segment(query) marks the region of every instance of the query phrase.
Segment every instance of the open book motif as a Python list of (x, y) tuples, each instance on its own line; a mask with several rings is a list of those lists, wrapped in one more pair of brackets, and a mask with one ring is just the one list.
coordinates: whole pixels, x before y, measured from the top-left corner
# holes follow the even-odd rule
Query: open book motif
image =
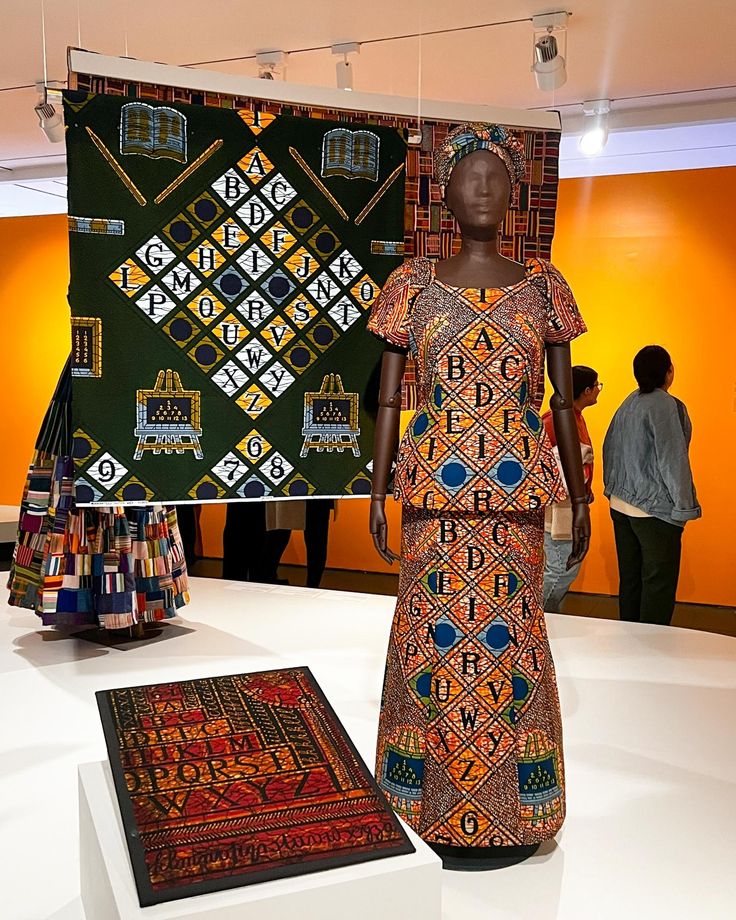
[(321, 172), (323, 177), (340, 176), (347, 178), (362, 178), (374, 181), (378, 181), (379, 163), (379, 137), (371, 131), (363, 130), (352, 131), (343, 127), (328, 131), (324, 136), (322, 150), (322, 167)]
[(120, 152), (125, 155), (136, 154), (154, 158), (170, 158), (182, 163), (187, 161), (186, 124), (186, 117), (178, 111), (164, 106), (151, 106), (145, 103), (136, 102), (127, 104), (122, 107), (120, 119)]

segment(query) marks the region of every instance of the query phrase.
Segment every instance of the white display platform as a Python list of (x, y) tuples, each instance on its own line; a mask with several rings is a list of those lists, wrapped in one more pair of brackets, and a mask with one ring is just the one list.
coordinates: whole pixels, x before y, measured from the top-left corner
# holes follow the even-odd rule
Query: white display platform
[(20, 506), (0, 505), (0, 543), (12, 543), (16, 540), (18, 524), (20, 513)]
[[(490, 873), (442, 873), (442, 920), (733, 920), (736, 888), (733, 863), (736, 805), (736, 639), (702, 632), (551, 614), (546, 618), (557, 669), (564, 724), (568, 814), (557, 839), (524, 864)], [(107, 647), (42, 628), (33, 613), (8, 607), (0, 612), (0, 916), (6, 920), (81, 920), (77, 765), (107, 758), (94, 692), (104, 688), (298, 665), (309, 666), (367, 764), (373, 761), (384, 660), (394, 604), (391, 597), (191, 579), (192, 603), (152, 641)], [(417, 912), (376, 914), (375, 920), (422, 920)]]
[(292, 917), (302, 920), (368, 920), (395, 917), (420, 917), (424, 920), (441, 920), (441, 861), (421, 840), (409, 831), (417, 852), (335, 869), (241, 887), (140, 908), (110, 769), (107, 761), (80, 765), (79, 779), (81, 896), (87, 920), (206, 920), (281, 920)]

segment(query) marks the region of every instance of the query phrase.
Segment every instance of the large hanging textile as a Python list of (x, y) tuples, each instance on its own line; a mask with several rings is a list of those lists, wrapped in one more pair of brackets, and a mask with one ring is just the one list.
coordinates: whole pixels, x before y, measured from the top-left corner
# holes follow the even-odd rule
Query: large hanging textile
[(369, 490), (373, 421), (363, 408), (365, 386), (380, 355), (380, 345), (365, 334), (366, 314), (390, 272), (401, 260), (406, 142), (397, 129), (265, 113), (255, 109), (221, 109), (70, 92), (65, 97), (69, 175), (73, 404), (77, 504), (235, 500), (365, 495)]

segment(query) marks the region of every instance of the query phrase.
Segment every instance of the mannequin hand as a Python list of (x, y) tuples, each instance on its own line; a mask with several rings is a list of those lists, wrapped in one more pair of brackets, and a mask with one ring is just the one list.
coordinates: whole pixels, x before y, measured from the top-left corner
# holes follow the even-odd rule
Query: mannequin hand
[(388, 529), (385, 513), (385, 499), (371, 499), (369, 528), (373, 539), (374, 545), (381, 558), (390, 565), (399, 560), (400, 556), (392, 551), (387, 545)]
[(573, 507), (572, 538), (572, 551), (567, 561), (566, 568), (569, 569), (583, 560), (588, 551), (591, 531), (589, 506), (585, 503), (575, 503)]

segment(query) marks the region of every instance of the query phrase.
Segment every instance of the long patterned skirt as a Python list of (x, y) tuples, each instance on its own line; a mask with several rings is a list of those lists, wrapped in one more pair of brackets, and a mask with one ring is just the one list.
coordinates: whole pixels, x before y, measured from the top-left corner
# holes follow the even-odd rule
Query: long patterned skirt
[(544, 511), (474, 517), (464, 514), (432, 513), (404, 505), (399, 595), (389, 644), (378, 737), (376, 777), (394, 809), (429, 843), (473, 847), (532, 845), (555, 835), (564, 821), (565, 805), (561, 719), (554, 667), (547, 638), (542, 604)]
[(156, 505), (139, 508), (76, 508), (73, 496), (73, 439), (71, 429), (71, 368), (67, 361), (41, 428), (22, 497), (17, 539), (8, 582), (10, 605), (33, 609), (45, 625), (62, 626), (94, 625), (109, 629), (124, 628), (141, 621), (155, 621), (171, 617), (189, 600), (187, 573), (175, 509)]

